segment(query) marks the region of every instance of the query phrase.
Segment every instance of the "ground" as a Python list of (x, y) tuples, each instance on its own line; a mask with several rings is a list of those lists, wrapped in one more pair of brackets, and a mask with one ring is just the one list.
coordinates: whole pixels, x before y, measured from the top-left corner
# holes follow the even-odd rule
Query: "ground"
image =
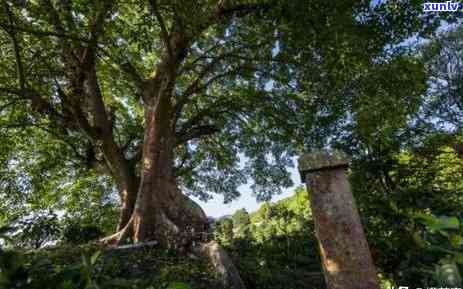
[(207, 272), (213, 272), (208, 261), (190, 254), (180, 255), (150, 246), (126, 249), (102, 249), (93, 245), (86, 246), (58, 247), (25, 252), (21, 253), (14, 258), (14, 265), (10, 265), (11, 270), (10, 274), (16, 283), (2, 283), (0, 279), (0, 288), (26, 288), (71, 289), (92, 288), (171, 289), (222, 289), (212, 273)]

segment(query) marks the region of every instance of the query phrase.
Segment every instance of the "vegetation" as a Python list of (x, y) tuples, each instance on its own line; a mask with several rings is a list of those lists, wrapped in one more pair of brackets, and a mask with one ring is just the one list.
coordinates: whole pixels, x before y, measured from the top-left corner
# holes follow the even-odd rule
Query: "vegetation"
[(177, 256), (171, 252), (164, 252), (149, 247), (126, 250), (113, 250), (101, 251), (98, 247), (92, 246), (75, 247), (65, 246), (64, 247), (19, 253), (8, 252), (2, 256), (0, 267), (1, 271), (0, 288), (19, 288), (82, 289), (111, 288), (131, 289), (140, 288), (158, 289), (221, 288), (212, 274), (208, 274), (211, 270), (208, 263), (203, 262), (199, 259), (191, 259), (186, 256)]
[[(224, 288), (224, 271), (234, 269), (223, 252), (210, 260), (201, 251), (205, 242), (216, 240), (229, 253), (247, 288), (325, 288), (310, 204), (310, 188), (298, 187), (293, 196), (273, 204), (268, 200), (292, 185), (289, 169), (301, 153), (318, 149), (338, 149), (352, 157), (348, 175), (382, 286), (439, 287), (463, 287), (463, 34), (462, 13), (423, 13), (422, 1), (226, 0), (130, 0), (2, 0), (0, 6), (0, 288), (130, 288), (177, 289)], [(212, 222), (190, 196), (206, 200), (221, 194), (227, 203), (241, 196), (238, 188), (247, 183), (262, 206), (255, 212), (240, 211)], [(155, 246), (119, 247), (155, 241)]]
[(307, 191), (299, 187), (292, 197), (285, 199), (274, 204), (264, 203), (257, 212), (249, 214), (243, 209), (238, 211), (229, 218), (224, 218), (218, 221), (216, 231), (216, 237), (231, 255), (241, 272), (248, 288), (324, 288), (324, 284), (318, 254), (317, 244), (315, 239), (310, 211)]
[[(237, 187), (249, 181), (259, 199), (267, 199), (291, 183), (286, 167), (291, 164), (291, 158), (305, 149), (326, 145), (336, 127), (336, 122), (344, 117), (346, 103), (356, 110), (364, 104), (379, 101), (377, 91), (394, 98), (395, 107), (402, 109), (394, 116), (403, 121), (421, 93), (424, 81), (420, 63), (401, 49), (387, 49), (416, 34), (426, 37), (448, 16), (422, 15), (421, 3), (406, 0), (400, 7), (391, 3), (376, 4), (347, 0), (337, 3), (299, 1), (113, 1), (65, 0), (5, 1), (1, 8), (2, 75), (0, 75), (2, 96), (2, 164), (5, 172), (2, 183), (9, 196), (21, 191), (22, 204), (32, 203), (36, 207), (82, 202), (81, 193), (91, 193), (90, 200), (109, 201), (119, 203), (121, 210), (115, 234), (105, 240), (109, 243), (118, 243), (128, 238), (138, 242), (156, 239), (168, 246), (177, 246), (191, 229), (200, 233), (206, 225), (205, 214), (180, 191), (207, 199), (213, 193), (223, 194), (228, 201), (238, 196)], [(240, 154), (244, 156), (244, 165), (240, 165)], [(193, 10), (198, 17), (190, 17)]]

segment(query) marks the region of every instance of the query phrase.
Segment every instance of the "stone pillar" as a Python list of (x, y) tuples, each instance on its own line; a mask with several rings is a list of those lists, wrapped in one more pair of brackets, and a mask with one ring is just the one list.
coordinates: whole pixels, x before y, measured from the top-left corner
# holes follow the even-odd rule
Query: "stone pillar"
[(341, 152), (337, 151), (329, 152), (321, 151), (302, 156), (299, 160), (299, 171), (308, 188), (309, 192), (311, 205), (324, 273), (327, 289), (379, 289), (379, 283), (374, 265), (356, 206), (345, 171), (348, 166), (348, 158)]

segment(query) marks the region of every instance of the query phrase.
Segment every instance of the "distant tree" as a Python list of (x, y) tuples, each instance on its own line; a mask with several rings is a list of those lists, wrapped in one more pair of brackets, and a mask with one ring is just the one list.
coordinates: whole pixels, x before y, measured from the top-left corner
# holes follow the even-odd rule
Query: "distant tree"
[(223, 218), (217, 222), (216, 227), (214, 233), (215, 235), (215, 239), (219, 241), (222, 245), (229, 246), (233, 243), (234, 236), (234, 232), (233, 221), (229, 218)]
[(232, 219), (233, 220), (234, 236), (237, 238), (248, 238), (250, 234), (250, 227), (251, 225), (249, 213), (244, 208), (239, 210), (238, 210), (233, 214)]
[[(256, 212), (249, 213), (251, 233), (247, 238), (238, 238), (229, 243), (225, 244), (235, 263), (239, 268), (248, 288), (307, 288), (307, 284), (311, 284), (316, 288), (323, 288), (323, 281), (318, 254), (318, 248), (315, 238), (313, 224), (309, 214), (305, 214), (310, 210), (310, 204), (307, 199), (307, 193), (304, 189), (298, 188), (291, 197), (286, 198), (275, 203), (264, 202)], [(236, 212), (243, 217), (243, 209)], [(306, 201), (302, 202), (303, 197)]]
[(463, 121), (463, 25), (452, 29), (450, 28), (445, 31), (438, 34), (432, 39), (430, 43), (424, 45), (422, 50), (423, 58), (426, 63), (426, 71), (429, 78), (429, 88), (426, 100), (426, 104), (423, 108), (423, 117), (429, 120), (433, 118), (434, 122), (439, 121), (455, 128), (461, 129)]
[[(461, 124), (462, 111), (459, 104), (459, 78), (463, 73), (460, 61), (462, 50), (461, 25), (438, 33), (428, 41), (419, 45), (413, 53), (426, 68), (423, 75), (427, 82), (413, 103), (414, 108), (403, 114), (389, 105), (400, 103), (396, 101), (390, 102), (383, 98), (385, 102), (363, 103), (352, 114), (357, 127), (334, 142), (353, 156), (350, 179), (376, 262), (383, 273), (399, 284), (407, 283), (419, 284), (424, 287), (435, 283), (428, 266), (437, 264), (442, 258), (448, 255), (419, 241), (422, 237), (427, 235), (418, 217), (423, 214), (427, 216), (452, 216), (462, 219), (461, 208), (463, 204), (462, 170), (463, 156), (460, 149), (463, 139)], [(384, 113), (377, 115), (381, 121), (376, 121), (375, 113), (366, 113), (380, 106)], [(411, 93), (405, 93), (400, 98), (406, 100)]]

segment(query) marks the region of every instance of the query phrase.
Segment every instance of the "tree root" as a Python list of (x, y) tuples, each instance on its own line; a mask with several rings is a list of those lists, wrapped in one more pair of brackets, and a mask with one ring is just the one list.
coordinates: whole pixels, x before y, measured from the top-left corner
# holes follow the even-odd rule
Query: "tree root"
[[(194, 253), (201, 255), (209, 259), (215, 270), (215, 274), (221, 283), (225, 288), (236, 289), (246, 289), (245, 285), (240, 276), (239, 272), (226, 252), (216, 241), (211, 241), (207, 243), (201, 243), (193, 248), (190, 247)], [(128, 236), (128, 233), (131, 229), (131, 221), (123, 229), (116, 233), (100, 240), (99, 243), (105, 246), (109, 246), (119, 248), (120, 243)], [(136, 245), (125, 246), (124, 249), (131, 249), (147, 245), (151, 246), (160, 244), (156, 241), (149, 242), (143, 243)], [(186, 248), (178, 247), (176, 249), (181, 252)]]
[(98, 243), (104, 246), (116, 247), (120, 245), (125, 239), (127, 239), (132, 228), (132, 223), (133, 223), (132, 219), (125, 225), (126, 226), (114, 234), (106, 237), (99, 240)]
[(226, 252), (216, 241), (212, 241), (208, 243), (204, 243), (199, 246), (199, 253), (209, 258), (216, 272), (216, 277), (218, 277), (224, 287), (224, 288), (237, 289), (246, 289), (244, 283), (241, 278), (239, 272)]
[(141, 213), (135, 210), (125, 227), (111, 235), (99, 240), (99, 243), (104, 246), (117, 246), (127, 239), (131, 239), (136, 243), (157, 240), (159, 244), (168, 248), (188, 250), (198, 242), (203, 242), (209, 228), (206, 215), (198, 205), (187, 197), (178, 193), (178, 200), (174, 202), (175, 206), (167, 202), (164, 205), (157, 203), (145, 210), (150, 214), (139, 215)]

